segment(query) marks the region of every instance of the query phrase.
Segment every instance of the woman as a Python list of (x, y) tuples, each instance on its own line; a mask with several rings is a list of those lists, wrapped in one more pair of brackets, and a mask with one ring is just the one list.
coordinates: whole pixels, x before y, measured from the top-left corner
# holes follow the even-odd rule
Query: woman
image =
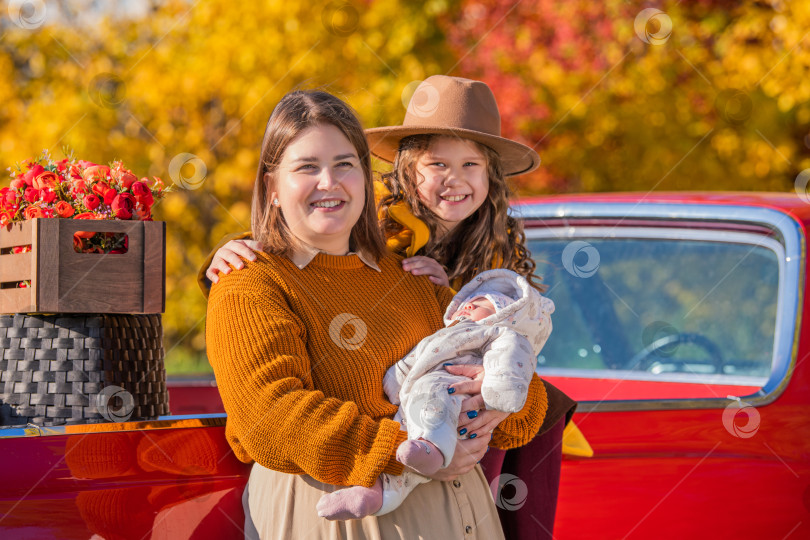
[[(495, 99), (487, 85), (481, 82), (445, 76), (433, 76), (422, 82), (413, 95), (403, 125), (367, 130), (375, 155), (394, 164), (393, 170), (384, 176), (385, 185), (375, 184), (382, 208), (381, 219), (389, 250), (404, 254), (403, 268), (415, 275), (425, 275), (436, 284), (450, 284), (456, 288), (480, 271), (489, 268), (509, 268), (532, 280), (534, 264), (527, 250), (520, 222), (507, 215), (508, 191), (505, 177), (529, 172), (539, 165), (539, 156), (530, 148), (500, 137), (500, 117)], [(519, 511), (499, 509), (506, 538), (552, 538), (560, 473), (563, 433), (565, 426), (572, 453), (589, 456), (590, 447), (570, 420), (576, 403), (552, 385), (547, 384), (549, 409), (539, 435), (526, 447), (507, 452), (497, 450), (489, 453), (482, 462), (487, 478), (496, 485), (498, 476), (519, 478), (534, 488)], [(246, 239), (227, 242), (202, 268), (200, 274), (215, 283), (220, 276), (245, 266), (240, 257), (253, 261), (254, 256), (249, 248), (259, 249), (259, 244)], [(488, 428), (480, 420), (464, 418), (459, 426), (469, 434), (478, 435)], [(480, 398), (470, 398), (464, 405), (464, 410), (480, 409)], [(433, 103), (429, 111), (419, 107), (417, 103)]]
[[(206, 333), (208, 352), (228, 416), (226, 434), (236, 456), (244, 462), (255, 461), (245, 493), (246, 521), (265, 538), (327, 537), (331, 538), (452, 537), (503, 538), (482, 470), (476, 464), (485, 453), (490, 436), (459, 441), (451, 464), (432, 478), (444, 481), (421, 484), (398, 510), (384, 516), (332, 523), (316, 516), (316, 502), (335, 485), (372, 485), (380, 473), (400, 474), (402, 467), (395, 459), (396, 448), (407, 437), (391, 419), (397, 408), (385, 399), (381, 382), (386, 369), (403, 356), (422, 338), (438, 330), (453, 292), (402, 271), (400, 257), (387, 252), (376, 221), (368, 146), (359, 122), (345, 103), (324, 92), (294, 92), (284, 97), (271, 115), (264, 138), (253, 198), (252, 234), (266, 249), (245, 270), (222, 277), (210, 292)], [(542, 424), (546, 406), (544, 385), (534, 377), (525, 408), (503, 420), (495, 410), (479, 414), (494, 427), (493, 439), (526, 444)], [(474, 383), (464, 383), (459, 392), (478, 391)]]

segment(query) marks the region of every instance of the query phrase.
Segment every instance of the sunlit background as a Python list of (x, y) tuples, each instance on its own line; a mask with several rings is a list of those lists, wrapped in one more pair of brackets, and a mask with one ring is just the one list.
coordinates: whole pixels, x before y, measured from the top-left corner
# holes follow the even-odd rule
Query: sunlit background
[(792, 190), (808, 185), (801, 172), (810, 166), (810, 3), (803, 1), (710, 1), (659, 2), (560, 0), (307, 1), (234, 2), (230, 0), (112, 2), (3, 0), (0, 17), (0, 162), (5, 167), (48, 150), (59, 159), (68, 147), (80, 158), (103, 164), (119, 158), (139, 176), (157, 176), (180, 187), (155, 208), (155, 218), (167, 221), (167, 307), (163, 317), (169, 373), (209, 371), (204, 349), (205, 302), (195, 278), (207, 252), (226, 234), (249, 229), (250, 197), (264, 125), (275, 103), (290, 89), (322, 87), (353, 104), (367, 127), (400, 123), (414, 86), (429, 75), (442, 73), (485, 80), (493, 89), (500, 105), (504, 134), (536, 147), (543, 159), (541, 170), (514, 181), (520, 195), (562, 192), (634, 190)]

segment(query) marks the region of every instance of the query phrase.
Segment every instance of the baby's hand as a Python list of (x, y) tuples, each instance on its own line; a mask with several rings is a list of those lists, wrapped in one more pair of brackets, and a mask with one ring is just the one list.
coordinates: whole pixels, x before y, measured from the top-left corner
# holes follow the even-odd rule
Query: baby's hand
[(241, 269), (245, 266), (242, 257), (253, 262), (256, 258), (254, 251), (261, 251), (262, 245), (257, 241), (246, 239), (242, 240), (231, 240), (217, 250), (208, 269), (206, 271), (206, 277), (213, 283), (217, 283), (219, 278), (218, 274), (228, 275), (231, 271), (231, 265), (237, 269)]
[(415, 275), (427, 275), (430, 281), (435, 284), (449, 287), (449, 281), (446, 273), (443, 267), (435, 260), (431, 258), (423, 256), (417, 256), (405, 259), (402, 262), (403, 269)]

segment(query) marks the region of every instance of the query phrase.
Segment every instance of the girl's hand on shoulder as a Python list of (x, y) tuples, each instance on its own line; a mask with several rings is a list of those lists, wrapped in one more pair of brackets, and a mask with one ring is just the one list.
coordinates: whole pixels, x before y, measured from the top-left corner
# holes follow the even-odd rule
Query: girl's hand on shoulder
[(415, 275), (425, 275), (435, 284), (449, 287), (449, 280), (445, 270), (437, 261), (431, 258), (423, 256), (416, 256), (402, 260), (402, 266), (404, 270)]
[(481, 390), (484, 374), (484, 368), (480, 365), (452, 365), (445, 368), (450, 374), (468, 376), (471, 380), (452, 384), (449, 388), (455, 388), (455, 393), (469, 395), (462, 402), (461, 412), (458, 423), (459, 435), (475, 439), (487, 435), (491, 435), (492, 431), (504, 420), (508, 417), (509, 413), (493, 410), (486, 410)]
[(238, 270), (244, 267), (243, 258), (249, 261), (256, 261), (256, 256), (255, 251), (261, 251), (262, 247), (261, 243), (257, 241), (248, 239), (241, 239), (230, 241), (216, 251), (211, 263), (206, 272), (206, 277), (213, 283), (217, 283), (219, 279), (219, 274), (228, 275), (231, 271), (231, 265)]
[(441, 469), (429, 477), (434, 480), (447, 481), (452, 480), (472, 470), (478, 462), (482, 459), (488, 448), (488, 445), (491, 439), (491, 434), (471, 439), (458, 440), (453, 457), (449, 465), (445, 468)]

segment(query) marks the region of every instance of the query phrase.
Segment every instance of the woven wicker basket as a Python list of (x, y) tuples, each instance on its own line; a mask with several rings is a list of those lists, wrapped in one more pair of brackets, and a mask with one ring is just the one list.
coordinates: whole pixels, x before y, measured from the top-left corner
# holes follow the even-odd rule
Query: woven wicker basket
[(0, 425), (52, 425), (152, 419), (169, 413), (160, 315), (16, 315), (0, 315)]

